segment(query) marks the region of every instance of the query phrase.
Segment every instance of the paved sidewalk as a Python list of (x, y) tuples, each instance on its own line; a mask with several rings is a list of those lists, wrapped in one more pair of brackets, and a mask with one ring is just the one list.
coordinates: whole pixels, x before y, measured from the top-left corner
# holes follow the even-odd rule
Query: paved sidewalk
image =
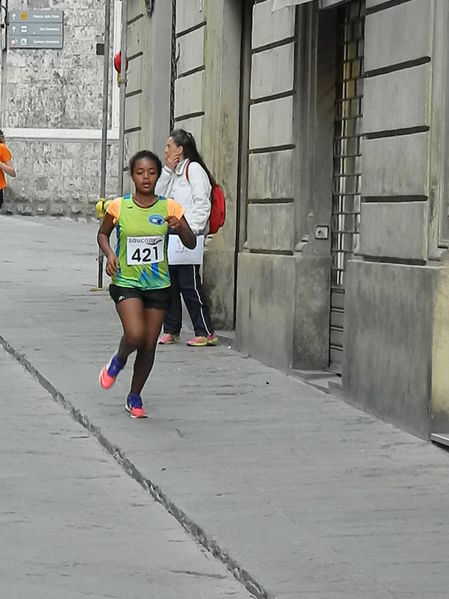
[(4, 404), (13, 397), (17, 409), (3, 410), (0, 419), (0, 518), (1, 532), (0, 555), (0, 598), (5, 599), (101, 599), (140, 599), (147, 597), (162, 599), (221, 599), (225, 597), (249, 599), (250, 595), (219, 562), (211, 557), (194, 542), (174, 519), (125, 473), (81, 425), (68, 418), (67, 414), (12, 356), (0, 349), (1, 384)]
[(0, 256), (0, 340), (5, 348), (37, 375), (57, 401), (61, 401), (94, 434), (139, 482), (148, 481), (154, 494), (165, 504), (194, 536), (213, 551), (258, 597), (315, 599), (446, 598), (449, 586), (449, 456), (445, 451), (375, 419), (333, 397), (224, 346), (195, 350), (182, 344), (158, 349), (155, 369), (143, 396), (151, 418), (135, 422), (124, 415), (123, 404), (131, 374), (128, 366), (110, 392), (100, 391), (97, 381), (99, 368), (116, 348), (121, 328), (106, 292), (90, 291), (96, 282), (95, 223), (75, 223), (67, 220), (0, 217), (2, 252)]

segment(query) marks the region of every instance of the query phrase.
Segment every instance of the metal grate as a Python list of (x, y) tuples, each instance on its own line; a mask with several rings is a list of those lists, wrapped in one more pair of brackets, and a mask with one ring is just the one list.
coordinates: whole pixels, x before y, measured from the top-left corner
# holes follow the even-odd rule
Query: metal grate
[(364, 9), (364, 2), (353, 1), (340, 8), (339, 13), (337, 45), (337, 69), (335, 115), (333, 190), (331, 233), (331, 306), (330, 329), (330, 368), (336, 372), (341, 373), (343, 357), (343, 331), (345, 276), (347, 260), (351, 258), (358, 245), (359, 233), (361, 193), (361, 152), (360, 148), (363, 92)]

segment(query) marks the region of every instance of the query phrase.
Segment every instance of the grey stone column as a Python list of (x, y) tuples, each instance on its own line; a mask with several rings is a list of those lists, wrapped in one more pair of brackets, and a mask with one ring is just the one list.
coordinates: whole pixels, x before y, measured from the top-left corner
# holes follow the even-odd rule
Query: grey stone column
[(203, 94), (204, 110), (201, 143), (202, 154), (217, 180), (222, 186), (225, 192), (227, 203), (227, 213), (225, 226), (208, 242), (204, 258), (204, 279), (210, 300), (215, 327), (232, 329), (234, 325), (234, 299), (236, 280), (237, 211), (239, 156), (240, 82), (242, 15), (241, 2), (236, 0), (209, 0), (204, 3), (207, 24), (205, 29), (204, 50), (205, 65)]

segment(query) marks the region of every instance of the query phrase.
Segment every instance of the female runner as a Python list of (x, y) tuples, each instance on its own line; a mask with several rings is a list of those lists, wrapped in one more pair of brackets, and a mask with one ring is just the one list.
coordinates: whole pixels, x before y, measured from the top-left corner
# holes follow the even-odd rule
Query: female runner
[[(146, 416), (141, 397), (141, 392), (153, 366), (157, 341), (163, 321), (165, 309), (170, 305), (170, 279), (167, 259), (166, 240), (168, 229), (174, 230), (187, 248), (192, 249), (196, 246), (196, 239), (183, 215), (183, 208), (172, 199), (154, 195), (154, 188), (162, 169), (160, 159), (151, 151), (143, 150), (131, 157), (129, 168), (135, 187), (135, 194), (114, 199), (108, 206), (97, 236), (98, 243), (106, 258), (106, 272), (112, 279), (109, 291), (114, 302), (123, 327), (123, 334), (117, 351), (100, 373), (99, 381), (102, 388), (109, 389), (132, 352), (136, 351), (131, 387), (125, 403), (125, 408), (132, 418), (142, 418)], [(116, 227), (117, 241), (115, 253), (110, 246), (110, 234)]]

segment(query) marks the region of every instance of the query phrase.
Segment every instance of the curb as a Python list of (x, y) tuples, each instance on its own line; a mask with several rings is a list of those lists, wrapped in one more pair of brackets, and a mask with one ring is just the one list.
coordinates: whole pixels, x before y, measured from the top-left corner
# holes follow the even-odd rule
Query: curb
[(26, 357), (15, 349), (4, 337), (0, 335), (0, 345), (47, 391), (54, 401), (62, 406), (74, 421), (80, 424), (95, 437), (98, 441), (131, 478), (138, 482), (149, 495), (166, 509), (181, 525), (190, 536), (216, 559), (220, 561), (226, 568), (244, 587), (256, 599), (272, 599), (272, 595), (232, 558), (227, 551), (199, 525), (180, 509), (176, 505), (166, 494), (160, 486), (145, 478), (120, 448), (114, 445), (104, 436), (99, 427), (90, 422), (87, 416), (82, 413), (69, 402), (60, 391), (33, 366)]

